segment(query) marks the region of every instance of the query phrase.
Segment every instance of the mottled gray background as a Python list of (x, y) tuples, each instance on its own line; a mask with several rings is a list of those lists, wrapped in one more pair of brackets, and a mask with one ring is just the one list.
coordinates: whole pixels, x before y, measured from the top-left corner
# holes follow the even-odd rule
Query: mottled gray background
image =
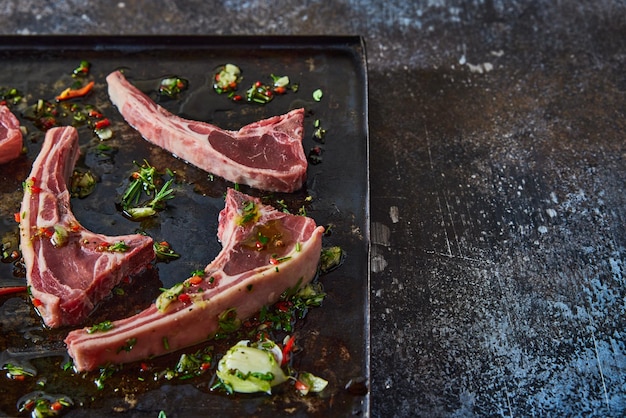
[(281, 34), (357, 34), (366, 39), (369, 70), (371, 157), (372, 270), (371, 285), (371, 416), (408, 416), (623, 416), (626, 412), (626, 348), (625, 221), (626, 3), (622, 1), (499, 1), (397, 0), (375, 1), (133, 1), (14, 1), (0, 1), (0, 33), (5, 34)]

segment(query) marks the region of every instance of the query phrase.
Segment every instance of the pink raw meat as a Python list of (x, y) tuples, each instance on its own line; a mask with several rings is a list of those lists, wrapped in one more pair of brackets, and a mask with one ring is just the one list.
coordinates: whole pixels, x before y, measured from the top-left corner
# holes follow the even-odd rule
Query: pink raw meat
[[(161, 355), (200, 343), (212, 337), (219, 329), (219, 316), (232, 309), (241, 320), (251, 317), (263, 307), (276, 302), (285, 290), (307, 284), (316, 274), (320, 256), (324, 228), (308, 217), (291, 215), (262, 204), (259, 199), (228, 189), (225, 207), (219, 214), (218, 236), (224, 248), (211, 263), (206, 266), (202, 280), (198, 283), (198, 276), (187, 279), (184, 284), (174, 286), (147, 309), (136, 315), (113, 323), (113, 328), (108, 331), (89, 333), (89, 328), (71, 331), (65, 341), (77, 371), (92, 370), (102, 365), (126, 363)], [(257, 243), (262, 235), (269, 239), (261, 246)], [(170, 302), (164, 308), (164, 301)]]
[(224, 130), (208, 123), (184, 119), (172, 114), (157, 104), (130, 83), (121, 72), (116, 71), (107, 76), (109, 96), (112, 102), (118, 109), (126, 121), (137, 130), (147, 140), (188, 162), (208, 172), (215, 174), (235, 183), (244, 184), (263, 190), (282, 192), (292, 192), (301, 188), (306, 178), (307, 160), (302, 146), (304, 109), (296, 109), (286, 114), (259, 121), (245, 126), (237, 131)]
[[(141, 270), (154, 258), (153, 242), (151, 238), (143, 235), (108, 236), (92, 233), (80, 225), (70, 209), (70, 195), (67, 184), (79, 155), (78, 134), (74, 127), (59, 127), (47, 131), (43, 147), (34, 163), (29, 177), (24, 184), (24, 195), (20, 215), (20, 244), (27, 271), (27, 281), (35, 308), (49, 327), (80, 324), (123, 278)], [(121, 242), (128, 248), (114, 250), (109, 246)]]
[(19, 121), (6, 105), (0, 105), (0, 164), (3, 164), (12, 160), (18, 157), (22, 150), (22, 135)]

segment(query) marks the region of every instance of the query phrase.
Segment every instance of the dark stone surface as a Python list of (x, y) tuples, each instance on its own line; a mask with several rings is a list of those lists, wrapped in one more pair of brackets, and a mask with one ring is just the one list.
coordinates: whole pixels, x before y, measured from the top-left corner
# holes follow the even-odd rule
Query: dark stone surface
[(371, 416), (623, 416), (626, 411), (626, 232), (626, 139), (626, 5), (621, 1), (552, 2), (548, 1), (347, 1), (334, 3), (318, 1), (233, 2), (177, 1), (172, 0), (111, 2), (14, 0), (0, 3), (0, 31), (4, 34), (360, 34), (368, 46), (370, 101), (372, 258), (371, 295)]

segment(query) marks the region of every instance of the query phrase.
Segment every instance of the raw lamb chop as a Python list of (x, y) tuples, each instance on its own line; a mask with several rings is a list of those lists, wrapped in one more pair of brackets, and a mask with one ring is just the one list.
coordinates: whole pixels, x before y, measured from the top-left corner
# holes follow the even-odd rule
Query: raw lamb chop
[(274, 303), (285, 290), (307, 284), (316, 274), (320, 256), (324, 228), (316, 225), (313, 219), (284, 213), (262, 203), (257, 199), (229, 188), (227, 194), (225, 207), (219, 214), (218, 236), (224, 248), (211, 263), (206, 266), (203, 276), (193, 276), (163, 292), (151, 306), (142, 312), (129, 318), (113, 322), (110, 331), (96, 332), (89, 328), (71, 331), (65, 340), (76, 371), (92, 370), (102, 365), (125, 363), (161, 355), (194, 345), (210, 338), (220, 329), (219, 318), (231, 315), (243, 320), (258, 312), (263, 306)]
[(22, 150), (22, 133), (20, 129), (20, 122), (6, 105), (0, 105), (0, 164), (3, 164), (12, 160), (18, 157)]
[(125, 277), (141, 270), (155, 257), (151, 238), (143, 235), (108, 236), (92, 233), (81, 226), (70, 209), (70, 195), (67, 184), (79, 155), (78, 133), (74, 127), (60, 127), (47, 131), (43, 147), (34, 163), (28, 180), (24, 182), (24, 195), (20, 215), (20, 244), (27, 272), (27, 281), (34, 306), (48, 327), (80, 324), (104, 297)]
[(130, 83), (121, 72), (116, 71), (107, 76), (109, 96), (112, 102), (118, 109), (126, 121), (137, 130), (147, 140), (188, 162), (206, 171), (222, 177), (234, 183), (245, 184), (262, 190), (282, 192), (292, 192), (301, 188), (306, 178), (307, 160), (302, 146), (304, 109), (296, 109), (286, 114), (259, 121), (245, 126), (238, 131), (228, 131), (207, 123), (184, 119), (172, 114), (157, 104)]

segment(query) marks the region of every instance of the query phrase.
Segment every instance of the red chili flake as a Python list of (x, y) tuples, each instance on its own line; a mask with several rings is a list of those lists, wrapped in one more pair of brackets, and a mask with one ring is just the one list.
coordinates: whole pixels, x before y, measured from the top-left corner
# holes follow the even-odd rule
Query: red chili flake
[(98, 111), (94, 109), (91, 109), (89, 112), (89, 116), (92, 117), (99, 119), (103, 117), (103, 114)]
[(54, 401), (50, 406), (50, 409), (54, 411), (60, 411), (63, 409), (63, 405), (58, 401)]
[(138, 179), (140, 178), (140, 174), (137, 172), (133, 172), (131, 176), (134, 179)]
[(279, 86), (274, 88), (274, 92), (278, 94), (285, 94), (286, 92), (286, 88), (283, 86)]
[(98, 121), (97, 121), (94, 126), (95, 129), (98, 130), (105, 128), (111, 125), (109, 119), (103, 119)]
[(42, 301), (37, 298), (36, 298), (32, 299), (32, 301), (33, 305), (37, 308), (43, 305)]
[(24, 381), (25, 379), (25, 375), (13, 375), (12, 378), (13, 380), (20, 381)]
[(276, 309), (280, 311), (281, 312), (288, 312), (293, 305), (293, 303), (289, 301), (280, 301), (275, 304)]
[(179, 301), (185, 304), (191, 303), (191, 299), (189, 295), (185, 293), (183, 293), (179, 295), (178, 298)]
[(269, 260), (269, 263), (273, 265), (279, 265), (280, 263), (281, 262), (277, 259), (273, 257), (272, 256)]
[(239, 101), (243, 100), (243, 97), (240, 95), (236, 95), (232, 97), (232, 100), (235, 101)]
[(261, 87), (262, 85), (262, 83), (260, 81), (256, 81), (255, 83), (255, 87)]
[(140, 368), (142, 372), (145, 372), (150, 370), (150, 367), (148, 363), (144, 362), (142, 362)]
[(24, 292), (28, 290), (26, 286), (15, 286), (13, 287), (6, 287), (0, 288), (0, 296)]
[(202, 363), (200, 368), (201, 368), (202, 371), (206, 371), (206, 370), (210, 369), (211, 365), (212, 364), (208, 363), (204, 362), (205, 363)]
[(38, 235), (43, 236), (49, 239), (53, 237), (54, 233), (54, 229), (50, 227), (42, 227), (38, 229)]
[(261, 250), (265, 248), (265, 246), (262, 242), (258, 241), (256, 241), (255, 246), (258, 250)]
[(72, 232), (76, 232), (80, 230), (80, 225), (76, 222), (71, 222), (69, 226), (70, 231)]
[(295, 385), (295, 389), (299, 391), (305, 391), (309, 390), (309, 386), (299, 380), (296, 380)]
[(283, 356), (281, 366), (286, 364), (289, 360), (291, 352), (292, 352), (294, 347), (295, 338), (292, 334), (289, 338), (282, 350), (282, 354)]
[(199, 285), (203, 280), (201, 276), (194, 275), (188, 279), (188, 282), (192, 285)]
[(14, 218), (15, 222), (20, 223), (21, 219), (21, 214), (19, 212), (15, 212), (17, 213), (14, 213)]

